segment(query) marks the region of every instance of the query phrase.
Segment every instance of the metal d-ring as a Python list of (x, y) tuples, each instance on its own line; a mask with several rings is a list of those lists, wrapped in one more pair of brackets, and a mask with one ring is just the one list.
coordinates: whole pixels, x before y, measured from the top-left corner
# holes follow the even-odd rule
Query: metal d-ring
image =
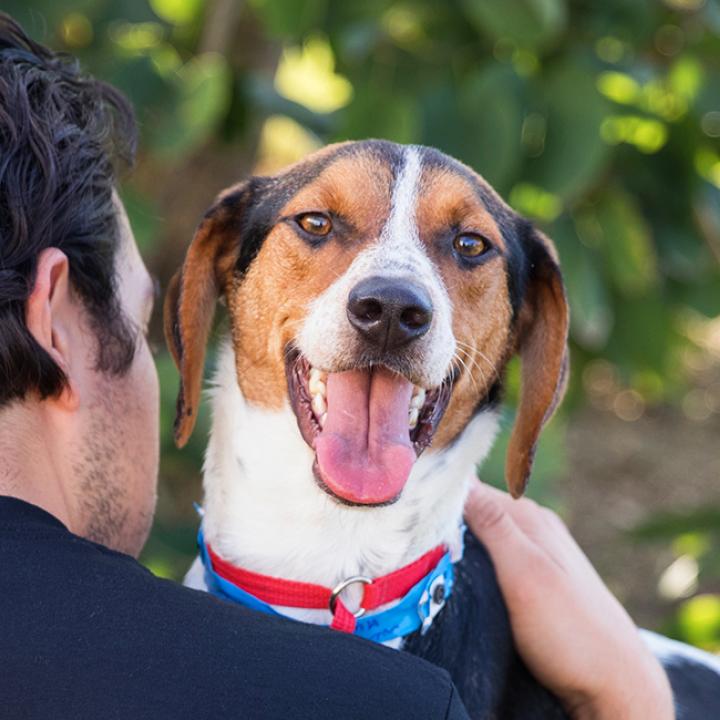
[[(362, 576), (352, 576), (339, 583), (332, 591), (329, 600), (329, 609), (334, 616), (338, 597), (341, 593), (352, 584), (359, 583), (367, 585), (372, 583), (372, 579)], [(365, 615), (366, 609), (360, 606), (357, 611), (352, 613), (353, 617), (357, 619)]]

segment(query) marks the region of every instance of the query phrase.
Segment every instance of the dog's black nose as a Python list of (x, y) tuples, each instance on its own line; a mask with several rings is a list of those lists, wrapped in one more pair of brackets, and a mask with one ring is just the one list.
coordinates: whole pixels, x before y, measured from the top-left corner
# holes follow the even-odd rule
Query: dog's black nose
[(347, 313), (349, 321), (368, 342), (384, 350), (394, 349), (422, 336), (429, 330), (432, 318), (433, 309), (431, 299), (423, 288), (409, 281), (395, 278), (371, 277), (360, 282), (350, 292), (347, 305)]

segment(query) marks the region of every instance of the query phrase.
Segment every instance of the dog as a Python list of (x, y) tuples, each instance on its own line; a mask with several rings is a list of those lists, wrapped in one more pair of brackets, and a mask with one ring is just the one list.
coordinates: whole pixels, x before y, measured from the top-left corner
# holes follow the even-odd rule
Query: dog
[[(218, 300), (227, 306), (230, 331), (219, 352), (211, 397), (214, 416), (204, 469), (204, 511), (199, 556), (185, 582), (262, 611), (327, 625), (413, 652), (447, 669), (473, 718), (566, 718), (560, 703), (530, 675), (517, 654), (492, 565), (483, 547), (462, 529), (462, 511), (468, 488), (497, 434), (505, 370), (513, 355), (521, 358), (521, 394), (507, 453), (506, 478), (510, 493), (518, 498), (526, 488), (540, 431), (562, 398), (567, 378), (569, 312), (556, 250), (550, 239), (506, 205), (489, 184), (470, 168), (432, 148), (370, 140), (330, 145), (273, 177), (253, 177), (223, 192), (200, 222), (183, 264), (170, 283), (165, 304), (165, 334), (181, 376), (174, 437), (181, 448), (193, 430), (200, 402), (206, 345)], [(720, 676), (709, 657), (680, 659), (674, 648), (665, 658), (678, 699), (678, 717), (707, 717), (707, 707), (720, 707)]]

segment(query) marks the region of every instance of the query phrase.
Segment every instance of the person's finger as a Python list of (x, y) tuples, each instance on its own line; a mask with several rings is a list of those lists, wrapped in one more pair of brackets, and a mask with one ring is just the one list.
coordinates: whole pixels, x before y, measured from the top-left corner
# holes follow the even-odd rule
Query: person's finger
[(535, 534), (547, 526), (550, 512), (531, 499), (527, 498), (514, 499), (508, 493), (481, 482), (475, 482), (472, 487), (476, 498), (483, 500), (484, 499), (501, 507), (516, 523), (523, 531)]
[(546, 562), (547, 558), (543, 552), (523, 531), (514, 520), (508, 510), (504, 494), (476, 482), (471, 488), (465, 507), (465, 519), (473, 534), (484, 544), (491, 556), (499, 576), (506, 577), (526, 573), (528, 567), (536, 567), (537, 560), (541, 559)]
[(490, 503), (503, 509), (526, 536), (560, 566), (567, 569), (571, 565), (577, 563), (584, 565), (584, 555), (571, 536), (561, 518), (554, 512), (527, 498), (513, 499), (509, 494), (480, 482), (473, 484), (473, 497), (477, 507)]

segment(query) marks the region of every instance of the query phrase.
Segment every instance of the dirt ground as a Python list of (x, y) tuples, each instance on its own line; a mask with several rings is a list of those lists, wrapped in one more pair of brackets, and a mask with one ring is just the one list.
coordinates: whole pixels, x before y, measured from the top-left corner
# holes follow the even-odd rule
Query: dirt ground
[[(674, 511), (708, 505), (720, 506), (720, 414), (714, 414), (701, 422), (690, 420), (678, 409), (657, 409), (632, 422), (623, 421), (611, 412), (587, 408), (574, 416), (568, 435), (569, 470), (566, 482), (562, 483), (567, 520), (571, 530), (608, 584), (638, 622), (645, 627), (659, 628), (672, 613), (673, 603), (660, 597), (657, 588), (660, 575), (675, 560), (669, 542), (638, 541), (628, 537), (627, 531), (659, 511)], [(702, 582), (698, 591), (719, 591), (718, 587), (703, 587)]]

